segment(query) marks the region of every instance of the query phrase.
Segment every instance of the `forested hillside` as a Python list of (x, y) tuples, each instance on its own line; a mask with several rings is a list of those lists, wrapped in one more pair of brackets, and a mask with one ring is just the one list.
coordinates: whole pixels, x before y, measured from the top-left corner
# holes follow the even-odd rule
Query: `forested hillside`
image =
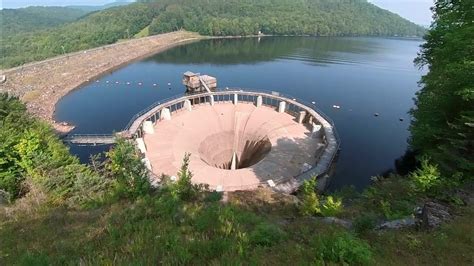
[[(337, 36), (345, 35), (398, 36), (420, 36), (424, 34), (424, 29), (392, 13), (377, 7), (364, 0), (344, 1), (322, 0), (224, 0), (141, 0), (140, 2), (121, 7), (111, 8), (91, 14), (77, 21), (57, 28), (29, 34), (24, 30), (18, 30), (17, 34), (3, 37), (1, 41), (0, 54), (4, 55), (0, 60), (0, 67), (11, 67), (61, 54), (99, 46), (116, 42), (121, 39), (131, 38), (148, 25), (150, 34), (155, 34), (183, 29), (198, 32), (204, 35), (253, 35), (261, 32), (265, 34), (286, 35)], [(26, 15), (24, 19), (31, 20)]]
[(0, 51), (1, 57), (0, 66), (5, 67), (10, 67), (20, 65), (28, 62), (40, 60), (65, 53), (87, 49), (117, 42), (118, 40), (130, 38), (146, 26), (150, 24), (153, 18), (156, 14), (155, 9), (149, 7), (143, 4), (133, 4), (128, 6), (110, 8), (105, 10), (88, 15), (83, 18), (60, 27), (33, 33), (21, 33), (14, 35), (1, 38), (0, 43)]
[(0, 18), (2, 30), (2, 39), (13, 34), (31, 32), (61, 25), (65, 23), (74, 21), (88, 13), (88, 11), (65, 7), (27, 7), (29, 8), (7, 9), (0, 10)]
[(392, 36), (396, 35), (407, 36), (420, 36), (424, 33), (424, 29), (388, 11), (379, 8), (363, 0), (344, 1), (324, 0), (236, 0), (142, 0), (140, 2), (158, 2), (165, 5), (165, 12), (161, 12), (154, 20), (150, 27), (150, 33), (158, 33), (176, 30), (181, 28), (207, 35), (255, 35), (260, 31), (265, 34), (292, 35), (335, 36), (344, 35), (357, 35)]

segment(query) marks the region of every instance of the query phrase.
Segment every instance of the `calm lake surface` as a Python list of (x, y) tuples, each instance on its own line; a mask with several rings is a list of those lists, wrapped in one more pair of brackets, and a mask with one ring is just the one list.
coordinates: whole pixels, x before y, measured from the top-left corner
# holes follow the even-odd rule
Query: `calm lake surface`
[[(418, 88), (417, 83), (423, 73), (412, 64), (422, 41), (378, 38), (324, 38), (302, 37), (266, 37), (259, 39), (255, 38), (210, 40), (180, 46), (138, 62), (132, 63), (70, 93), (57, 104), (56, 120), (69, 122), (77, 126), (73, 133), (108, 133), (121, 130), (135, 114), (153, 103), (184, 92), (181, 82), (182, 74), (188, 70), (207, 74), (217, 77), (219, 87), (238, 87), (278, 91), (310, 102), (315, 101), (318, 107), (335, 121), (341, 140), (341, 149), (330, 188), (334, 189), (347, 185), (353, 185), (360, 189), (370, 184), (370, 177), (394, 168), (395, 160), (403, 156), (407, 148), (408, 132), (410, 117), (408, 112), (414, 103), (413, 98)], [(71, 151), (86, 161), (91, 153), (103, 151), (105, 147), (71, 147)], [(334, 109), (332, 105), (340, 105), (341, 109)]]

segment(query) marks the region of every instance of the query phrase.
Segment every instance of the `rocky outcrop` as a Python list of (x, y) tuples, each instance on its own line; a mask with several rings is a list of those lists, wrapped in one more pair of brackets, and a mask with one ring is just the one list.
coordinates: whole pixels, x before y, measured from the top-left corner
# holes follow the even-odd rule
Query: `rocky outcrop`
[(409, 227), (417, 226), (418, 228), (431, 230), (437, 228), (442, 224), (451, 220), (452, 220), (452, 216), (450, 213), (449, 207), (432, 201), (424, 203), (423, 207), (419, 207), (415, 208), (414, 213), (414, 217), (408, 217), (401, 219), (383, 222), (375, 228), (380, 230), (384, 229), (399, 229)]
[(324, 223), (329, 224), (335, 224), (343, 227), (347, 229), (351, 229), (352, 227), (352, 223), (351, 221), (338, 218), (334, 217), (317, 217), (316, 219)]
[(383, 229), (399, 229), (407, 227), (411, 227), (416, 225), (416, 221), (415, 218), (409, 217), (407, 218), (390, 221), (384, 222), (376, 227), (376, 229), (382, 230)]
[(0, 206), (5, 205), (9, 203), (9, 194), (5, 191), (0, 189)]
[(419, 223), (419, 227), (431, 230), (438, 227), (442, 224), (451, 220), (452, 220), (452, 216), (448, 207), (439, 203), (434, 202), (426, 202), (422, 208), (421, 214), (418, 217)]

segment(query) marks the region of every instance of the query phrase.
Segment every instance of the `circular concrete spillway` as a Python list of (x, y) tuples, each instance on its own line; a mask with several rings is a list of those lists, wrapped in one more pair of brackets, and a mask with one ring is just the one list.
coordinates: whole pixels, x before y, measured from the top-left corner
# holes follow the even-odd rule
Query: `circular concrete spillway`
[[(144, 119), (133, 124), (131, 128), (136, 128), (135, 124), (141, 125), (139, 132), (147, 131), (139, 136), (143, 139), (145, 150), (145, 156), (150, 163), (151, 169), (156, 179), (163, 175), (176, 176), (182, 164), (183, 159), (186, 153), (191, 153), (189, 168), (193, 174), (192, 182), (208, 184), (211, 189), (228, 191), (253, 189), (263, 184), (271, 183), (278, 184), (292, 180), (309, 166), (315, 166), (328, 145), (325, 135), (320, 131), (314, 135), (314, 126), (320, 123), (315, 119), (302, 122), (297, 113), (279, 110), (275, 106), (258, 105), (254, 102), (240, 102), (226, 101), (213, 104), (209, 102), (191, 105), (185, 102), (190, 98), (183, 97), (166, 104), (159, 106), (143, 115)], [(184, 103), (179, 110), (167, 115), (163, 108), (178, 103)], [(161, 114), (157, 121), (150, 122), (154, 116), (153, 112)], [(144, 121), (148, 121), (146, 131)]]

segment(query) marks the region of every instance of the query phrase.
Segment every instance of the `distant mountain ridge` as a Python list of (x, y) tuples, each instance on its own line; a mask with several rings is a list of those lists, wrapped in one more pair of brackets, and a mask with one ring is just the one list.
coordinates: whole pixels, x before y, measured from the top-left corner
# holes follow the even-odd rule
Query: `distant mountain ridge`
[(237, 0), (138, 0), (144, 3), (154, 3), (162, 7), (165, 12), (161, 12), (153, 21), (150, 26), (150, 33), (157, 33), (166, 32), (183, 28), (190, 31), (195, 31), (205, 35), (227, 36), (232, 35), (252, 35), (260, 32), (265, 34), (280, 35), (340, 36), (423, 36), (425, 29), (395, 14), (381, 8), (364, 0)]
[(126, 0), (117, 0), (115, 2), (99, 6), (56, 6), (31, 6), (23, 8), (18, 8), (12, 9), (8, 8), (0, 10), (0, 18), (2, 29), (2, 35), (7, 36), (18, 33), (31, 32), (52, 28), (68, 23), (73, 22), (82, 17), (90, 13), (113, 7), (123, 6), (133, 3)]
[(48, 7), (32, 6), (32, 7), (13, 9), (4, 9), (0, 10), (0, 20), (2, 24), (2, 31), (3, 37), (21, 32), (31, 32), (58, 26), (73, 21), (89, 13), (83, 10), (66, 7)]
[(66, 6), (70, 8), (79, 9), (87, 12), (91, 12), (98, 11), (113, 7), (124, 6), (133, 3), (133, 1), (121, 0), (117, 0), (117, 1), (107, 4), (99, 6), (83, 5), (72, 5)]

